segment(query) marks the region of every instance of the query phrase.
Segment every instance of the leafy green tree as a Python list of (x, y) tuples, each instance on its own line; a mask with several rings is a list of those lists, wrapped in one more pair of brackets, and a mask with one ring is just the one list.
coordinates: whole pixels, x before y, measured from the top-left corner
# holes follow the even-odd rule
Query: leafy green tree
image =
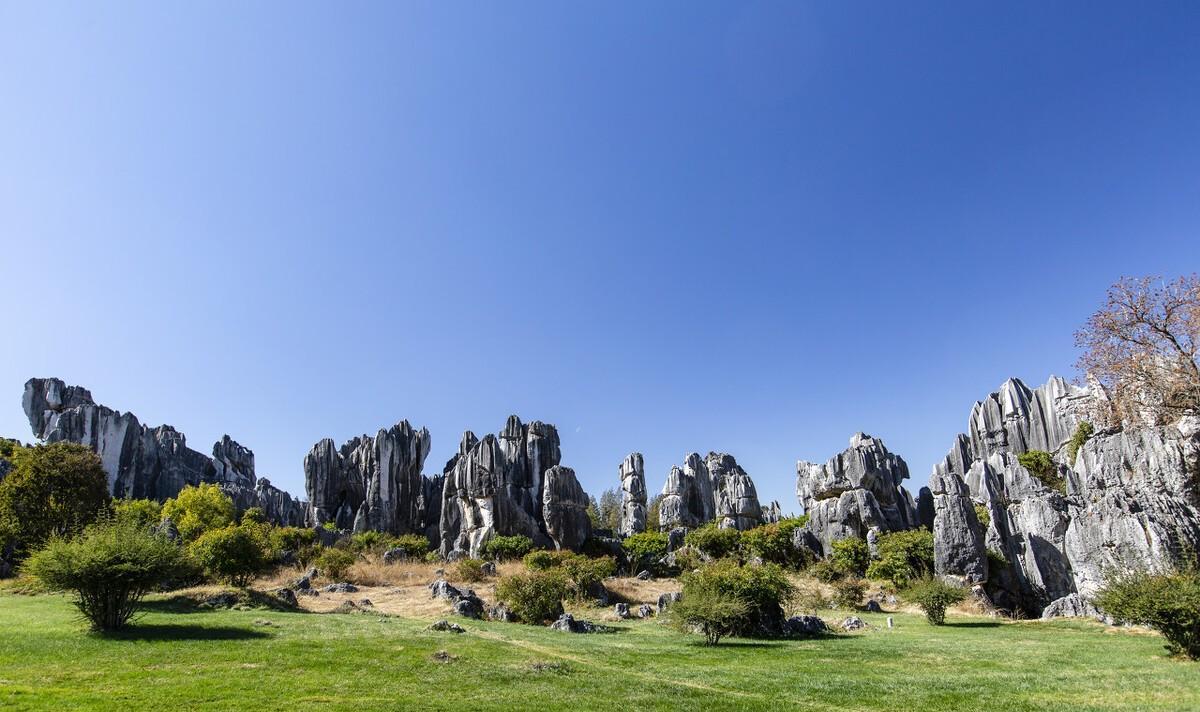
[(99, 457), (87, 447), (72, 443), (55, 443), (25, 448), (16, 448), (12, 451), (13, 469), (0, 483), (0, 526), (20, 551), (29, 552), (39, 548), (52, 537), (77, 533), (96, 520), (108, 507), (110, 501), (106, 475)]
[(714, 581), (700, 580), (692, 583), (684, 593), (682, 599), (672, 604), (667, 617), (672, 626), (684, 633), (700, 632), (705, 638), (705, 645), (714, 646), (723, 638), (734, 634), (747, 617), (749, 609), (746, 603), (735, 595), (725, 592)]
[(215, 484), (202, 483), (197, 486), (185, 486), (176, 497), (165, 502), (162, 507), (162, 517), (171, 519), (185, 542), (194, 541), (207, 532), (227, 527), (235, 523), (235, 509), (232, 500)]
[(649, 532), (654, 532), (661, 529), (661, 510), (662, 494), (657, 494), (650, 498), (647, 504), (646, 517), (646, 530)]
[(265, 510), (260, 507), (251, 507), (242, 513), (239, 520), (242, 523), (252, 523), (269, 524), (269, 519)]
[(807, 548), (797, 548), (794, 543), (794, 532), (806, 523), (808, 517), (803, 516), (783, 519), (776, 523), (761, 525), (741, 533), (741, 546), (747, 554), (758, 557), (765, 561), (793, 568), (800, 568), (812, 562)]
[(113, 501), (113, 514), (118, 520), (131, 522), (139, 526), (146, 527), (157, 525), (161, 520), (161, 504), (155, 500), (145, 499), (118, 499)]
[(718, 559), (736, 554), (739, 550), (741, 539), (741, 534), (738, 530), (729, 528), (723, 529), (712, 523), (691, 530), (686, 534), (685, 541), (686, 545), (694, 548), (713, 558)]
[(123, 627), (136, 612), (143, 595), (158, 585), (175, 577), (185, 566), (184, 556), (179, 546), (132, 520), (110, 520), (91, 525), (76, 539), (56, 537), (26, 561), (24, 570), (52, 589), (73, 591), (76, 595), (75, 604), (96, 630), (109, 631)]
[(724, 619), (729, 631), (722, 634), (747, 635), (757, 632), (764, 621), (775, 620), (782, 621), (783, 607), (794, 599), (796, 590), (781, 566), (773, 564), (753, 564), (743, 565), (732, 559), (722, 559), (681, 575), (683, 602), (695, 593), (712, 601), (727, 603), (731, 599), (738, 601), (738, 617)]

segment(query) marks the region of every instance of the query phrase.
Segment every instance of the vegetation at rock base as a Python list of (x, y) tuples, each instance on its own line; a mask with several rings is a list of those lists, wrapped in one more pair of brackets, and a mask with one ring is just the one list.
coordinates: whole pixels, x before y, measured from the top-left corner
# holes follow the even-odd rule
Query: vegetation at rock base
[(895, 587), (902, 588), (912, 579), (932, 574), (934, 569), (934, 547), (933, 534), (925, 528), (884, 534), (880, 537), (877, 547), (877, 557), (868, 565), (867, 574), (868, 578), (888, 580)]
[(235, 510), (232, 500), (215, 484), (202, 483), (196, 486), (185, 486), (176, 497), (163, 503), (161, 511), (164, 519), (171, 518), (184, 541), (189, 542), (197, 539), (206, 532), (227, 527), (235, 522)]
[(720, 528), (714, 523), (709, 523), (688, 531), (685, 537), (685, 544), (702, 552), (706, 555), (715, 559), (719, 559), (735, 554), (739, 551), (741, 540), (741, 532), (731, 528)]
[(749, 606), (737, 596), (725, 591), (712, 579), (698, 579), (688, 586), (683, 599), (673, 604), (669, 611), (669, 620), (676, 629), (685, 633), (698, 632), (704, 636), (706, 645), (716, 646), (722, 638), (735, 633), (749, 614)]
[(715, 601), (733, 599), (740, 603), (737, 617), (720, 616), (720, 621), (730, 624), (728, 630), (721, 629), (720, 637), (727, 635), (753, 635), (761, 632), (765, 623), (772, 620), (782, 620), (785, 607), (792, 602), (796, 589), (781, 567), (775, 564), (743, 565), (730, 559), (722, 559), (681, 575), (683, 601), (687, 601), (694, 590), (705, 600), (704, 609), (710, 611)]
[(534, 541), (528, 537), (521, 535), (495, 536), (484, 543), (481, 553), (486, 558), (504, 561), (520, 559), (534, 549)]
[(254, 576), (264, 571), (270, 562), (270, 535), (268, 526), (252, 521), (207, 531), (188, 546), (188, 551), (209, 577), (240, 587), (246, 586)]
[(933, 577), (924, 577), (910, 583), (903, 593), (905, 599), (915, 604), (923, 610), (929, 623), (933, 625), (944, 625), (947, 608), (963, 601), (966, 597), (966, 591), (962, 588)]
[(839, 608), (850, 610), (856, 609), (862, 604), (868, 585), (866, 580), (853, 576), (848, 576), (837, 580), (831, 584), (834, 591), (832, 602)]
[(157, 585), (174, 577), (184, 564), (182, 551), (178, 545), (131, 521), (113, 520), (93, 524), (75, 538), (56, 537), (25, 561), (24, 571), (40, 580), (50, 589), (73, 591), (75, 604), (96, 630), (111, 631), (123, 628), (137, 610), (143, 596)]
[(1184, 655), (1192, 659), (1200, 659), (1200, 569), (1193, 565), (1179, 570), (1162, 573), (1135, 571), (1111, 574), (1103, 587), (1094, 598), (1095, 605), (1102, 611), (1118, 620), (1149, 626), (1160, 632), (1167, 641), (1167, 648), (1174, 653)]
[(975, 504), (974, 509), (976, 516), (981, 528), (982, 528), (985, 532), (990, 525), (991, 518), (989, 509), (984, 504)]
[(551, 568), (546, 570), (521, 573), (501, 578), (496, 587), (496, 599), (507, 605), (520, 621), (532, 624), (551, 622), (563, 613), (563, 600), (567, 597), (569, 590), (568, 580), (560, 568)]
[(796, 547), (793, 542), (794, 531), (807, 523), (807, 516), (784, 518), (776, 523), (764, 524), (741, 533), (741, 548), (745, 555), (758, 557), (765, 561), (791, 568), (803, 568), (812, 563), (812, 555), (808, 549)]
[(328, 547), (322, 549), (312, 562), (322, 577), (334, 581), (343, 579), (349, 569), (355, 562), (357, 557), (350, 551), (335, 547)]
[(849, 574), (861, 577), (865, 575), (870, 562), (870, 554), (868, 546), (864, 539), (856, 537), (849, 537), (832, 542), (832, 554), (828, 558), (843, 571)]
[(463, 558), (454, 563), (453, 570), (453, 577), (455, 580), (469, 583), (475, 583), (484, 581), (486, 577), (483, 566), (485, 562), (483, 560), (471, 558)]
[(107, 487), (107, 478), (99, 457), (88, 447), (70, 443), (56, 443), (29, 447), (13, 447), (11, 454), (13, 468), (0, 483), (0, 536), (20, 552), (28, 553), (37, 549), (53, 537), (78, 533), (107, 510), (110, 500)]
[(648, 531), (627, 537), (621, 542), (632, 567), (640, 569), (650, 567), (656, 561), (666, 555), (669, 542), (668, 534), (664, 532)]

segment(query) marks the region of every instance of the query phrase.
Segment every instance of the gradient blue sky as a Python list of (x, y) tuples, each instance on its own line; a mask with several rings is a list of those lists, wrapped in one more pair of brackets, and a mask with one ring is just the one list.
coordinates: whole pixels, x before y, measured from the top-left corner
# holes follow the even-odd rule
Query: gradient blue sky
[(256, 451), (259, 473), (299, 494), (304, 453), (323, 436), (340, 441), (406, 419), (434, 434), (427, 472), (439, 471), (465, 429), (494, 433), (510, 413), (558, 424), (567, 463), (593, 494), (617, 483), (617, 465), (630, 450), (643, 451), (652, 491), (688, 450), (732, 452), (756, 480), (761, 496), (795, 512), (794, 461), (828, 459), (859, 429), (878, 436), (909, 461), (916, 489), (965, 424), (971, 404), (1013, 375), (1036, 385), (1052, 373), (1074, 376), (1072, 333), (1120, 274), (1195, 272), (1200, 262), (1200, 3), (1172, 3), (532, 3), (6, 3), (0, 4), (0, 305), (7, 318), (0, 377), (0, 434), (31, 439), (19, 397), (28, 376), (55, 376), (89, 387), (99, 402), (181, 429), (201, 452), (225, 432)]

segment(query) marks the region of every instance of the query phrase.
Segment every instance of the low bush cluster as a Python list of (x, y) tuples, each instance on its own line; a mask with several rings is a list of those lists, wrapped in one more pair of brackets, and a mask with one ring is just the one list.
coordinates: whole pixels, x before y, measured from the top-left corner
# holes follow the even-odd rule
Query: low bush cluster
[(950, 584), (938, 578), (926, 576), (911, 582), (904, 592), (904, 596), (923, 610), (929, 623), (936, 625), (944, 625), (946, 608), (964, 601), (967, 593), (962, 587)]
[(239, 525), (231, 525), (206, 532), (188, 546), (188, 551), (209, 577), (225, 581), (235, 586), (244, 587), (258, 574), (264, 571), (271, 562), (269, 526), (252, 521), (245, 521)]
[(750, 529), (741, 534), (741, 546), (745, 555), (758, 557), (764, 561), (795, 569), (805, 568), (812, 563), (812, 554), (809, 549), (796, 547), (794, 543), (795, 531), (803, 526), (807, 521), (807, 515), (798, 517), (786, 518), (776, 523), (767, 524)]
[(477, 583), (485, 580), (486, 576), (484, 572), (484, 561), (479, 559), (471, 558), (463, 558), (454, 563), (454, 575), (457, 580), (469, 583)]
[(232, 500), (215, 484), (202, 483), (196, 486), (185, 486), (175, 498), (167, 501), (162, 506), (162, 517), (171, 519), (183, 540), (189, 542), (196, 540), (206, 532), (227, 527), (235, 523), (235, 509)]
[(1110, 574), (1105, 584), (1094, 598), (1094, 603), (1100, 610), (1118, 620), (1148, 626), (1160, 632), (1167, 641), (1167, 647), (1172, 653), (1184, 655), (1192, 659), (1200, 659), (1200, 569), (1193, 566), (1174, 571), (1157, 573), (1138, 571)]
[(320, 574), (327, 579), (334, 580), (343, 579), (349, 569), (357, 560), (355, 554), (345, 549), (334, 547), (328, 547), (322, 549), (312, 562)]
[(889, 580), (897, 589), (906, 586), (910, 580), (932, 574), (934, 569), (934, 545), (932, 532), (922, 529), (893, 532), (882, 535), (879, 540), (875, 559), (871, 561), (866, 572), (869, 578)]
[(507, 606), (520, 621), (531, 624), (546, 623), (557, 619), (563, 612), (562, 600), (568, 595), (568, 586), (566, 578), (561, 569), (554, 568), (546, 570), (530, 571), (501, 578), (496, 587), (496, 599)]
[(727, 528), (720, 528), (713, 522), (688, 531), (685, 537), (685, 544), (689, 547), (693, 548), (714, 559), (725, 558), (739, 553), (742, 535), (739, 530)]
[(845, 574), (861, 577), (865, 575), (870, 562), (870, 555), (868, 545), (864, 539), (856, 537), (849, 537), (832, 542), (832, 550), (829, 559)]
[(683, 598), (671, 607), (673, 624), (685, 630), (699, 629), (705, 634), (707, 643), (714, 644), (727, 635), (750, 635), (764, 630), (768, 621), (782, 621), (784, 607), (794, 599), (796, 591), (781, 566), (771, 563), (744, 565), (729, 559), (722, 559), (685, 574), (681, 577)]
[(1066, 482), (1059, 474), (1057, 465), (1053, 460), (1053, 456), (1048, 452), (1040, 450), (1030, 450), (1019, 455), (1018, 460), (1019, 464), (1027, 470), (1045, 486), (1066, 495)]
[(832, 584), (834, 591), (833, 602), (837, 607), (847, 609), (856, 609), (861, 605), (867, 589), (867, 582), (859, 577), (847, 576), (836, 580)]
[(496, 536), (484, 543), (481, 552), (485, 558), (503, 561), (520, 559), (534, 549), (534, 543), (529, 537), (520, 535), (512, 536)]

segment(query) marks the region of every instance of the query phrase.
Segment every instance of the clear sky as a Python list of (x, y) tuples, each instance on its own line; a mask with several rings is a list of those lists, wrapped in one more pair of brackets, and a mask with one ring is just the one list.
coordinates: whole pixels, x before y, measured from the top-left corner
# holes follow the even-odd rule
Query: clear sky
[(495, 433), (510, 413), (558, 424), (565, 458), (593, 494), (617, 483), (617, 465), (630, 450), (643, 451), (652, 492), (687, 451), (727, 450), (754, 476), (761, 496), (795, 512), (794, 461), (829, 459), (859, 429), (880, 437), (911, 464), (914, 490), (964, 427), (971, 405), (1012, 375), (1037, 385), (1052, 373), (1074, 376), (1072, 334), (1119, 275), (1200, 270), (1200, 3), (789, 2), (550, 2), (0, 4), (0, 308), (6, 314), (0, 376), (0, 434), (32, 438), (19, 401), (26, 378), (53, 375), (90, 388), (99, 402), (181, 429), (201, 452), (226, 432), (256, 452), (259, 474), (301, 494), (303, 456), (319, 438), (344, 439), (407, 419), (434, 434), (427, 472), (440, 471), (465, 429)]

